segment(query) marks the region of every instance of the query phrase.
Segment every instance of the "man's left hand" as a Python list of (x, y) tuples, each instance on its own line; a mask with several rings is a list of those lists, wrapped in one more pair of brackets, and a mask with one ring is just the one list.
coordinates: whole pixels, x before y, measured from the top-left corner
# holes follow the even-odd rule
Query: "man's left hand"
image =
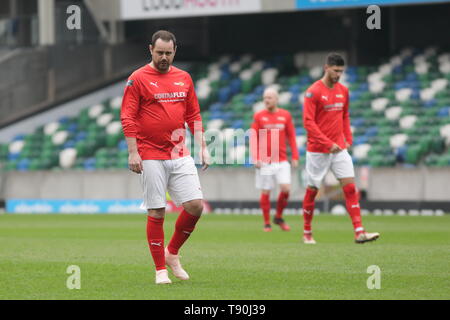
[(203, 148), (200, 154), (200, 157), (202, 165), (202, 171), (204, 171), (210, 166), (211, 162), (211, 157), (207, 148)]

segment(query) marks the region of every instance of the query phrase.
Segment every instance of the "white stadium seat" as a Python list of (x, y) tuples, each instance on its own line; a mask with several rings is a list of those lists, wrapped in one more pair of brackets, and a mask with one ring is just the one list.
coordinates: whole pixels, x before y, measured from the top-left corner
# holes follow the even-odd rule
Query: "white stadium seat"
[(396, 134), (390, 137), (390, 146), (394, 149), (404, 146), (408, 139), (408, 135), (407, 135), (403, 133), (398, 133), (400, 134)]
[(114, 116), (110, 113), (106, 113), (99, 116), (96, 121), (99, 126), (104, 127), (107, 125), (112, 121), (113, 117)]
[(58, 129), (60, 125), (59, 122), (51, 122), (45, 125), (43, 130), (45, 135), (53, 135)]
[(104, 109), (104, 106), (101, 104), (96, 104), (98, 105), (94, 105), (89, 108), (88, 114), (91, 119), (94, 119), (101, 115)]
[(391, 121), (399, 119), (400, 116), (402, 112), (402, 107), (400, 106), (394, 106), (385, 110), (385, 115), (386, 119), (391, 120)]
[(52, 135), (52, 141), (54, 145), (61, 145), (65, 143), (69, 135), (69, 132), (65, 131), (59, 131)]
[(77, 153), (76, 149), (72, 148), (68, 148), (63, 150), (59, 153), (59, 163), (62, 168), (67, 169), (71, 168), (75, 165), (77, 154)]
[(113, 121), (115, 122), (110, 122), (106, 127), (106, 133), (109, 135), (115, 135), (121, 132), (122, 128), (122, 125), (120, 121)]

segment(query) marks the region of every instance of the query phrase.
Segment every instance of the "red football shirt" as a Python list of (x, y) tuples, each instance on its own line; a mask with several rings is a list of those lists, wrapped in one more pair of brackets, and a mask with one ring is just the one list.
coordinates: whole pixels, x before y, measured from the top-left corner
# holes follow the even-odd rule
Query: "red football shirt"
[(289, 142), (293, 159), (298, 161), (299, 157), (296, 141), (295, 130), (291, 114), (286, 110), (278, 107), (276, 112), (271, 112), (266, 109), (257, 112), (254, 116), (254, 121), (251, 126), (252, 130), (251, 141), (251, 152), (254, 163), (258, 160), (266, 163), (287, 161), (287, 142)]
[(328, 88), (321, 80), (317, 80), (305, 93), (303, 113), (303, 124), (307, 132), (307, 151), (311, 152), (328, 153), (334, 142), (342, 149), (346, 148), (346, 142), (351, 146), (353, 141), (350, 124), (349, 109), (349, 97), (348, 88), (337, 82), (332, 89)]
[(189, 155), (189, 151), (184, 144), (186, 131), (185, 123), (187, 123), (192, 133), (194, 133), (194, 123), (196, 131), (202, 130), (202, 122), (199, 105), (191, 76), (186, 72), (171, 65), (170, 71), (164, 75), (149, 65), (147, 65), (135, 71), (129, 78), (124, 93), (121, 112), (121, 120), (125, 137), (136, 137), (138, 150), (142, 160), (165, 160), (177, 158)]

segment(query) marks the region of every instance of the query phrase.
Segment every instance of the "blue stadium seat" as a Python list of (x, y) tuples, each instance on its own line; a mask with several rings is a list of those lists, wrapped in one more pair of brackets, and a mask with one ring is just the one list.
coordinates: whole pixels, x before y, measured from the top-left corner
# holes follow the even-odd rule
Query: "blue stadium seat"
[(346, 79), (346, 81), (350, 83), (354, 83), (357, 82), (358, 78), (359, 77), (355, 74), (348, 74), (347, 72), (346, 76), (347, 74)]
[(369, 137), (373, 137), (377, 135), (378, 133), (378, 127), (374, 126), (373, 126), (369, 128), (368, 128), (365, 133), (365, 136)]
[(68, 125), (67, 130), (69, 133), (74, 134), (78, 131), (78, 125), (76, 123), (72, 123)]
[(75, 139), (76, 142), (83, 141), (87, 139), (87, 133), (85, 131), (81, 131), (76, 134)]
[(302, 86), (308, 85), (308, 86), (312, 84), (313, 79), (309, 76), (304, 76), (300, 78), (299, 83)]
[(351, 91), (350, 94), (350, 101), (354, 101), (358, 100), (361, 95), (362, 94), (358, 91)]
[(221, 119), (223, 118), (223, 113), (220, 111), (213, 111), (215, 112), (211, 112), (210, 116), (210, 120)]
[(62, 124), (67, 124), (70, 120), (70, 118), (66, 116), (63, 116), (65, 117), (61, 117), (59, 120), (59, 123)]
[(305, 135), (306, 133), (305, 129), (303, 127), (299, 126), (297, 126), (296, 129), (296, 136), (298, 136)]
[(127, 143), (125, 139), (123, 139), (119, 142), (118, 147), (118, 149), (121, 151), (129, 149), (128, 148)]
[(241, 92), (242, 84), (242, 80), (238, 79), (233, 79), (230, 84), (231, 94), (234, 95), (235, 95)]
[(367, 91), (369, 90), (369, 86), (368, 83), (361, 83), (358, 89), (360, 91)]
[(20, 157), (20, 153), (9, 153), (8, 156), (8, 161), (15, 161), (19, 159)]
[(232, 76), (232, 75), (228, 69), (226, 70), (222, 70), (222, 72), (220, 78), (221, 81), (227, 81), (231, 80)]
[(244, 121), (242, 120), (236, 120), (234, 121), (233, 121), (231, 126), (233, 129), (237, 129), (245, 127), (244, 126)]
[(76, 142), (74, 140), (70, 140), (66, 142), (63, 145), (63, 147), (64, 149), (69, 148), (75, 148)]
[(364, 144), (369, 142), (369, 138), (366, 136), (359, 136), (354, 139), (354, 145)]
[(356, 128), (358, 128), (364, 126), (365, 122), (365, 119), (361, 117), (362, 118), (352, 118), (351, 121), (351, 125), (355, 127)]
[(415, 72), (411, 72), (407, 74), (405, 78), (408, 81), (417, 81), (418, 79), (417, 74)]
[(218, 95), (219, 102), (225, 103), (228, 102), (231, 96), (231, 91), (230, 87), (224, 87), (220, 89)]
[(436, 99), (432, 99), (424, 102), (424, 107), (433, 107), (437, 105), (437, 101)]
[(395, 74), (399, 74), (403, 73), (403, 66), (401, 65), (394, 67), (392, 71)]
[(410, 97), (410, 99), (417, 100), (421, 99), (420, 98), (420, 92), (418, 88), (414, 88), (412, 93)]
[(404, 146), (400, 147), (395, 150), (394, 151), (395, 157), (396, 155), (396, 160), (403, 163), (406, 159), (406, 156), (408, 148), (407, 146)]
[(232, 120), (233, 116), (234, 118), (234, 113), (232, 112), (222, 112), (221, 117), (221, 119), (226, 120), (224, 121)]
[(17, 170), (22, 171), (28, 171), (30, 163), (30, 160), (28, 159), (22, 159), (22, 161), (21, 159), (17, 165)]
[(25, 139), (25, 135), (23, 134), (19, 134), (15, 136), (12, 141), (18, 141), (23, 140)]
[(300, 93), (301, 89), (301, 88), (300, 84), (292, 84), (294, 85), (290, 86), (289, 91), (291, 93), (294, 95), (298, 95)]
[(346, 70), (346, 73), (350, 75), (356, 75), (357, 73), (357, 67), (355, 66), (348, 66)]
[(253, 93), (254, 95), (258, 96), (262, 96), (264, 92), (265, 88), (265, 86), (264, 85), (260, 85), (256, 87)]
[(307, 147), (303, 146), (298, 149), (300, 156), (305, 156), (306, 154), (306, 148)]
[(223, 108), (224, 104), (223, 103), (215, 102), (217, 103), (213, 103), (210, 107), (210, 111), (213, 112), (221, 111)]
[(438, 117), (443, 118), (449, 117), (450, 113), (450, 107), (444, 107), (440, 109), (437, 114)]
[(244, 97), (244, 103), (248, 105), (253, 105), (257, 100), (258, 99), (256, 95), (254, 94), (249, 94)]
[(83, 166), (85, 170), (94, 170), (96, 169), (95, 166), (96, 161), (95, 158), (89, 158), (85, 160)]

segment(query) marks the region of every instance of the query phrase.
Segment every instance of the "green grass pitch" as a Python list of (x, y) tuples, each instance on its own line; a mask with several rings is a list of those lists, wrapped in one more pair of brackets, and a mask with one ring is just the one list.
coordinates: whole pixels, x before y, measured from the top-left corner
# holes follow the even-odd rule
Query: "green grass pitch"
[[(174, 284), (162, 286), (154, 285), (154, 273), (145, 235), (146, 215), (0, 215), (0, 299), (190, 299), (223, 300), (257, 299), (268, 300), (329, 299), (450, 299), (450, 216), (363, 216), (363, 222), (368, 230), (382, 233), (380, 239), (373, 243), (354, 244), (350, 219), (346, 216), (317, 215), (314, 219), (316, 245), (305, 245), (300, 242), (301, 216), (287, 216), (286, 220), (292, 227), (292, 232), (283, 232), (277, 227), (270, 233), (263, 233), (261, 216), (209, 214), (201, 219), (196, 230), (181, 251), (183, 265), (190, 274), (191, 280), (183, 282), (171, 277)], [(81, 271), (81, 290), (68, 290), (66, 268), (71, 265), (78, 265)], [(377, 265), (381, 271), (381, 289), (367, 289), (367, 267)], [(168, 214), (165, 222), (166, 242), (172, 234), (176, 215)]]

